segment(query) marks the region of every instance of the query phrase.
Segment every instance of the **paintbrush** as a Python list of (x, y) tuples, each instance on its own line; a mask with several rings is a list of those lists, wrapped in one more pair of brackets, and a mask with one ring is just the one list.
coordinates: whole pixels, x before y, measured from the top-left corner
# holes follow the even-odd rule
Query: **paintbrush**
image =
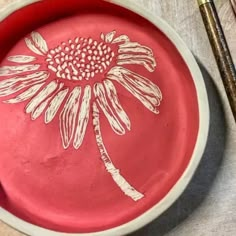
[(224, 85), (235, 121), (236, 121), (236, 72), (227, 42), (219, 19), (215, 5), (213, 0), (198, 0), (200, 10), (208, 35), (219, 69)]
[(235, 13), (236, 15), (236, 0), (231, 0), (231, 3)]

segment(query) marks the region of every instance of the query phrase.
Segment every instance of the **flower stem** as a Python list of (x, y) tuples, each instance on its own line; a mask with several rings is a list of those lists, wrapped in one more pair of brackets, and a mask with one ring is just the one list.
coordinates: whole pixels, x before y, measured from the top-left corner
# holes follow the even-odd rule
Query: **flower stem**
[(133, 199), (135, 201), (137, 201), (143, 198), (144, 196), (143, 194), (139, 192), (127, 182), (125, 178), (120, 174), (120, 170), (116, 168), (112, 162), (110, 157), (108, 154), (102, 139), (100, 124), (100, 116), (99, 111), (94, 101), (93, 106), (93, 120), (94, 130), (97, 144), (101, 155), (101, 159), (103, 162), (105, 166), (107, 171), (111, 174), (112, 177), (115, 182), (124, 193), (126, 195)]

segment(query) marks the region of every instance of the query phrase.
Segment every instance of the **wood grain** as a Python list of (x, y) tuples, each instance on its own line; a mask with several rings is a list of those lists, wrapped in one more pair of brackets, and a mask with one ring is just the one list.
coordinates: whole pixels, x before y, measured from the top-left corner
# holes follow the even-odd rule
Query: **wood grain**
[[(222, 101), (225, 114), (227, 129), (224, 155), (224, 159), (216, 179), (208, 195), (202, 205), (197, 209), (181, 224), (165, 235), (172, 236), (214, 236), (229, 236), (236, 235), (236, 187), (236, 163), (235, 159), (236, 151), (236, 129), (234, 121), (227, 99), (224, 89), (209, 42), (197, 4), (197, 0), (173, 0), (169, 1), (163, 0), (132, 0), (136, 3), (144, 7), (153, 13), (163, 18), (176, 30), (199, 61), (204, 66), (211, 76), (214, 84), (219, 92), (219, 96)], [(236, 19), (229, 0), (215, 0), (215, 4), (217, 8), (234, 61), (236, 64)], [(22, 236), (23, 234), (17, 232), (4, 224), (0, 222), (0, 236)], [(9, 2), (15, 0), (0, 0), (0, 7)]]

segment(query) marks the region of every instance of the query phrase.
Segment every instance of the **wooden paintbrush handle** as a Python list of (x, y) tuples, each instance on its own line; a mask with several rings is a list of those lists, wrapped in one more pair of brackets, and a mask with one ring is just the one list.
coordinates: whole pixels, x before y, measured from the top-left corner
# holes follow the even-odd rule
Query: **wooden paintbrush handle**
[(236, 15), (236, 0), (231, 0), (231, 3), (235, 13)]
[(201, 13), (207, 31), (212, 48), (218, 65), (221, 75), (230, 104), (235, 120), (236, 122), (236, 72), (230, 52), (227, 43), (215, 6), (213, 0), (200, 0), (198, 1), (200, 8)]

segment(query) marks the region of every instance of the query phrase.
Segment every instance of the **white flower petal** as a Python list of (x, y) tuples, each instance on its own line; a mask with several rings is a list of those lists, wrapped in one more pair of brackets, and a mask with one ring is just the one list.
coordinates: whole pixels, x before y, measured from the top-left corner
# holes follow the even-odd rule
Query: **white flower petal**
[(143, 53), (149, 55), (153, 55), (153, 51), (148, 47), (142, 45), (136, 42), (127, 42), (123, 44), (120, 44), (119, 47), (119, 52), (122, 53), (132, 52), (135, 53)]
[(156, 66), (156, 62), (153, 56), (148, 55), (144, 55), (140, 54), (141, 55), (127, 54), (122, 54), (118, 56), (118, 60), (117, 64), (119, 65), (130, 64), (136, 65), (135, 64), (139, 65), (143, 65), (148, 71), (152, 72), (154, 71)]
[(156, 61), (154, 57), (150, 55), (146, 55), (140, 54), (139, 55), (135, 54), (120, 54), (118, 57), (119, 60), (134, 59), (141, 59), (145, 60), (151, 64), (152, 63), (155, 67), (156, 65)]
[(17, 83), (26, 81), (31, 80), (29, 81), (41, 80), (41, 79), (46, 77), (47, 79), (48, 77), (48, 73), (44, 71), (40, 72), (38, 72), (31, 74), (22, 76), (18, 76), (13, 78), (5, 79), (7, 80), (3, 80), (0, 82), (0, 86), (1, 90), (3, 88), (8, 88), (10, 86), (17, 84)]
[(106, 117), (115, 133), (116, 133), (119, 135), (123, 135), (125, 134), (125, 130), (121, 124), (120, 123), (118, 119), (115, 115), (107, 101), (104, 87), (103, 86), (101, 83), (96, 83), (94, 86), (94, 93), (96, 97), (97, 102), (101, 108)]
[(14, 62), (17, 63), (27, 63), (32, 62), (36, 60), (36, 58), (32, 56), (21, 55), (18, 55), (14, 56), (8, 57), (8, 61)]
[(30, 114), (28, 113), (34, 112), (35, 109), (46, 99), (57, 89), (58, 83), (56, 81), (52, 81), (39, 93), (34, 97), (26, 107), (26, 113)]
[(30, 86), (44, 82), (45, 82), (49, 75), (47, 72), (41, 71), (43, 72), (36, 72), (36, 73), (24, 76), (21, 76), (4, 80), (0, 82), (0, 97), (7, 96), (15, 93), (21, 90)]
[(37, 48), (34, 44), (32, 40), (28, 38), (25, 38), (25, 42), (28, 48), (33, 52), (39, 55), (43, 56), (43, 53), (38, 49)]
[(121, 48), (121, 46), (119, 50), (118, 48), (118, 52), (119, 54), (132, 53), (142, 54), (151, 55), (153, 56), (152, 50), (151, 52), (148, 48), (144, 47), (139, 47)]
[(105, 41), (105, 37), (104, 33), (101, 33), (101, 38), (104, 42)]
[(122, 35), (118, 37), (113, 40), (112, 43), (128, 42), (130, 41), (129, 37), (126, 35)]
[(140, 46), (141, 45), (137, 42), (132, 42), (128, 41), (130, 42), (126, 42), (124, 43), (119, 45), (119, 48), (135, 48)]
[(36, 109), (32, 111), (31, 118), (33, 120), (35, 120), (41, 115), (48, 104), (48, 103), (47, 99), (46, 101), (42, 102)]
[(36, 32), (32, 32), (31, 35), (32, 38), (34, 43), (39, 50), (44, 54), (46, 54), (48, 51), (48, 47), (46, 42), (43, 37), (42, 37), (40, 33)]
[(139, 75), (122, 67), (115, 67), (110, 70), (110, 71), (107, 76), (109, 79), (118, 81), (121, 84), (141, 102), (142, 102), (144, 106), (157, 115), (159, 112), (157, 108), (160, 104), (160, 102), (162, 99), (162, 95), (160, 89), (156, 85), (146, 78)]
[(113, 83), (109, 80), (105, 80), (104, 83), (109, 100), (110, 100), (113, 107), (115, 111), (121, 120), (126, 126), (129, 131), (131, 128), (131, 124), (130, 120), (128, 116), (121, 105), (118, 97), (116, 89)]
[[(45, 96), (46, 101), (45, 99), (41, 104), (39, 104), (37, 108), (36, 108), (32, 111), (31, 118), (33, 120), (35, 120), (42, 114), (46, 107), (48, 107), (49, 102), (51, 101), (55, 94), (59, 93), (59, 91), (63, 88), (64, 84), (65, 83), (60, 83), (58, 87), (58, 85), (57, 83), (58, 88), (53, 90), (55, 91), (50, 92), (46, 98)], [(53, 85), (54, 83), (56, 81), (53, 81)], [(51, 90), (53, 86), (52, 84), (51, 88)], [(48, 93), (50, 89), (49, 87), (48, 91)]]
[(74, 141), (74, 148), (77, 149), (80, 147), (83, 141), (88, 123), (89, 119), (90, 109), (91, 92), (91, 88), (90, 86), (86, 86), (84, 90), (84, 94), (81, 105), (78, 117), (78, 122), (75, 134)]
[(117, 61), (117, 65), (140, 65), (145, 67), (149, 72), (153, 72), (155, 69), (155, 67), (152, 67), (152, 65), (148, 63), (147, 62), (147, 61), (140, 59), (128, 59), (124, 60), (119, 60)]
[(39, 69), (40, 67), (40, 65), (36, 64), (34, 65), (28, 65), (12, 66), (6, 66), (0, 67), (0, 76), (6, 76), (15, 75), (26, 72), (34, 71)]
[(69, 146), (71, 141), (74, 134), (75, 129), (76, 125), (76, 119), (78, 111), (79, 106), (79, 102), (81, 93), (81, 88), (76, 86), (70, 94), (68, 99), (67, 100), (66, 104), (65, 104), (60, 116), (60, 130), (63, 143), (63, 146), (66, 150)]
[(116, 33), (116, 31), (113, 31), (109, 33), (105, 36), (105, 42), (110, 43), (111, 43)]
[(45, 113), (45, 122), (46, 124), (51, 122), (54, 118), (58, 111), (66, 96), (69, 90), (70, 89), (67, 89), (60, 91), (52, 100), (50, 103), (48, 108)]
[(3, 102), (5, 103), (9, 103), (13, 104), (22, 102), (27, 100), (33, 97), (45, 83), (40, 83), (42, 84), (37, 84), (31, 87), (24, 92), (18, 95), (17, 97), (10, 99), (6, 101)]

